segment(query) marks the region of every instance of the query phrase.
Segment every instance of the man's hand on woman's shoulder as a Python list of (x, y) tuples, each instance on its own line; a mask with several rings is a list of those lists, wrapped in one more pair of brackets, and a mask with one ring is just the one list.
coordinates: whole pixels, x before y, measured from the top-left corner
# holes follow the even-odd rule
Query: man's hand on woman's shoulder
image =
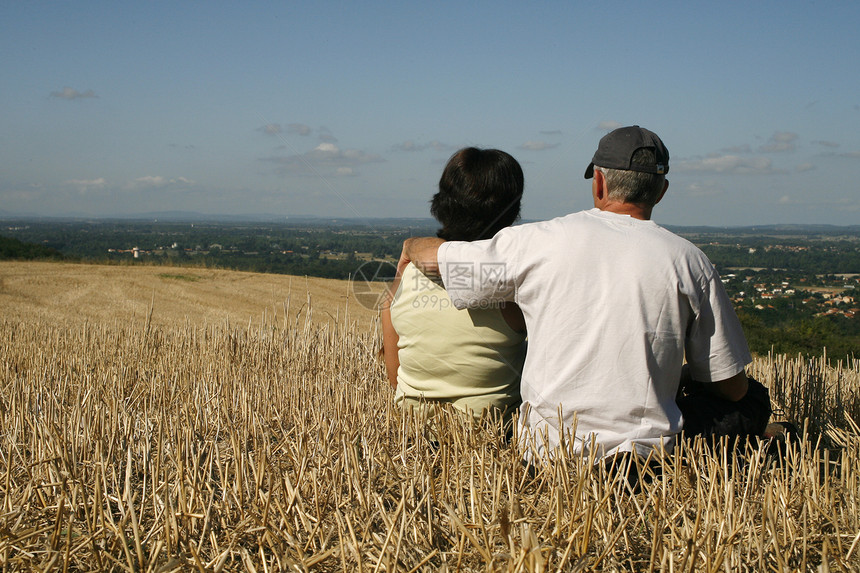
[(439, 247), (445, 240), (434, 237), (413, 237), (404, 241), (402, 252), (398, 263), (397, 270), (398, 275), (401, 275), (406, 266), (411, 262), (426, 275), (431, 278), (435, 278), (440, 276), (437, 253)]

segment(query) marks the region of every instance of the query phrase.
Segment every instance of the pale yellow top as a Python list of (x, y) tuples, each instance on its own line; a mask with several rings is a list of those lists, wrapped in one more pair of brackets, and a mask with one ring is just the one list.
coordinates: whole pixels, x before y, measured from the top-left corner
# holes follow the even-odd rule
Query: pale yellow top
[(392, 323), (399, 337), (399, 362), (396, 402), (402, 403), (420, 399), (447, 401), (462, 411), (477, 416), (488, 406), (508, 411), (520, 403), (520, 379), (525, 353), (525, 334), (516, 332), (508, 326), (498, 308), (456, 310), (443, 287), (433, 282), (410, 263), (405, 270), (391, 306)]

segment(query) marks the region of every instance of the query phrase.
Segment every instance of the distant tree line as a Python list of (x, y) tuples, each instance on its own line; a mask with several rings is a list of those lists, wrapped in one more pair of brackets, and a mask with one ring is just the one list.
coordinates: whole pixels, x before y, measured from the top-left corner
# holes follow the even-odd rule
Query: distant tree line
[(797, 317), (791, 314), (759, 312), (752, 312), (746, 309), (738, 309), (738, 315), (743, 327), (751, 351), (757, 354), (764, 355), (771, 351), (780, 354), (812, 356), (819, 357), (825, 347), (830, 360), (843, 360), (847, 358), (860, 358), (860, 320), (836, 316)]
[(838, 241), (819, 245), (807, 244), (794, 250), (791, 245), (761, 245), (752, 247), (748, 245), (734, 246), (704, 244), (699, 246), (719, 270), (728, 267), (749, 267), (771, 269), (788, 269), (794, 272), (804, 272), (816, 274), (835, 273), (860, 273), (860, 245), (856, 242)]
[(0, 236), (0, 260), (37, 260), (41, 259), (60, 260), (65, 258), (63, 254), (54, 248), (38, 244), (24, 242), (14, 238)]
[[(147, 251), (171, 249), (177, 252), (200, 254), (207, 253), (211, 258), (207, 263), (227, 262), (231, 264), (243, 264), (243, 270), (251, 270), (236, 257), (220, 257), (219, 252), (254, 257), (265, 254), (282, 255), (281, 259), (256, 260), (253, 264), (256, 268), (301, 266), (298, 261), (291, 261), (291, 255), (299, 255), (311, 260), (332, 254), (367, 253), (376, 258), (395, 258), (399, 256), (403, 240), (412, 235), (435, 234), (435, 229), (425, 226), (408, 226), (392, 224), (380, 224), (377, 229), (359, 225), (336, 227), (294, 227), (281, 224), (144, 223), (139, 222), (99, 221), (93, 222), (44, 223), (33, 222), (15, 227), (14, 236), (21, 240), (50, 246), (67, 255), (91, 261), (115, 260), (122, 257), (108, 251), (129, 251), (135, 247)], [(328, 272), (327, 263), (305, 263), (324, 272)], [(121, 256), (127, 260), (131, 255), (126, 253)]]

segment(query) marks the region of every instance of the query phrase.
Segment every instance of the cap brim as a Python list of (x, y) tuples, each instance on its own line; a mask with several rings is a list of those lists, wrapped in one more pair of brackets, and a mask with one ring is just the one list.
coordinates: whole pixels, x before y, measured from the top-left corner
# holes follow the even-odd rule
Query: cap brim
[(584, 177), (586, 179), (590, 179), (593, 177), (594, 169), (594, 163), (590, 163), (585, 172)]

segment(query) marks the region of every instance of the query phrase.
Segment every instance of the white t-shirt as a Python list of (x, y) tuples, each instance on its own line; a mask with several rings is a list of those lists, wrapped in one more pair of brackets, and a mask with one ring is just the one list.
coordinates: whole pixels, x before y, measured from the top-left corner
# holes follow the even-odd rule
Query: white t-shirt
[(694, 379), (704, 382), (724, 380), (738, 374), (751, 360), (742, 329), (715, 269), (705, 255), (692, 244), (651, 222), (593, 209), (546, 221), (503, 229), (492, 239), (473, 242), (446, 242), (437, 252), (442, 278), (451, 299), (458, 308), (479, 307), (492, 300), (511, 300), (520, 306), (527, 325), (529, 344), (521, 384), (521, 430), (534, 451), (524, 451), (525, 458), (552, 453), (564, 438), (575, 453), (584, 450), (602, 456), (629, 449), (645, 453), (654, 446), (670, 448), (684, 421), (675, 400), (685, 356)]

